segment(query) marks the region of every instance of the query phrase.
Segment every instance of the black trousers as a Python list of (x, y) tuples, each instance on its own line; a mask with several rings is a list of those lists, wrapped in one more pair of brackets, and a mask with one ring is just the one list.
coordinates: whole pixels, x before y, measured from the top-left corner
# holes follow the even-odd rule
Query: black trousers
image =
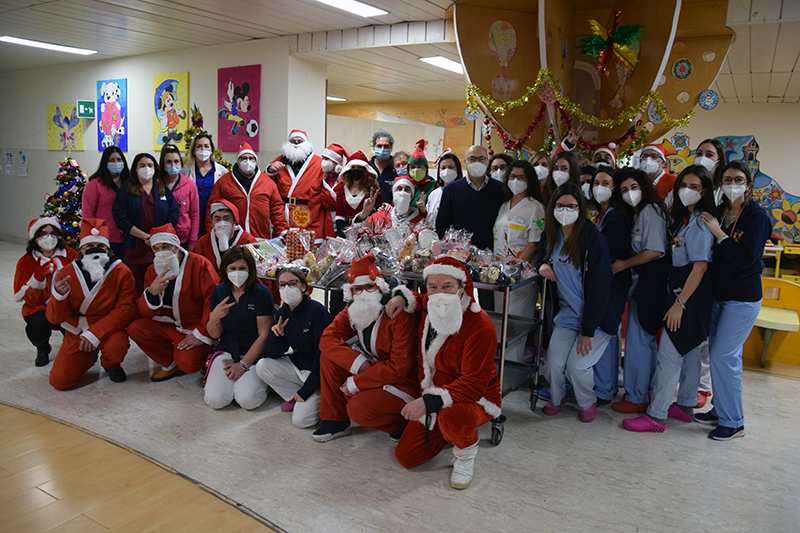
[(47, 320), (45, 311), (39, 311), (25, 317), (26, 326), (25, 330), (28, 338), (34, 346), (39, 347), (49, 346), (49, 340), (52, 331), (62, 331), (60, 324), (52, 324)]

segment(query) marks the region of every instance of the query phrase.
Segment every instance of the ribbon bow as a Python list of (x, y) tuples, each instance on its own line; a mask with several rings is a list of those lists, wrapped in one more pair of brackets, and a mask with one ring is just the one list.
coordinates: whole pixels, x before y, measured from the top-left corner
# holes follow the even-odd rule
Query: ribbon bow
[(608, 78), (611, 70), (611, 63), (615, 61), (632, 71), (638, 62), (638, 53), (631, 49), (630, 45), (640, 37), (643, 26), (639, 24), (621, 26), (621, 10), (616, 10), (614, 14), (613, 25), (610, 31), (605, 29), (600, 23), (592, 19), (589, 23), (593, 35), (580, 41), (580, 51), (591, 57), (599, 58), (597, 68), (598, 73), (604, 72)]

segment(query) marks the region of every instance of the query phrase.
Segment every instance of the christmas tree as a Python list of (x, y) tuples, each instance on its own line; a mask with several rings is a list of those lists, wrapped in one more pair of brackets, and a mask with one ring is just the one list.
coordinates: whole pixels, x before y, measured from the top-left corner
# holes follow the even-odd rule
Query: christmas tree
[(58, 187), (55, 194), (46, 194), (43, 216), (56, 216), (60, 222), (64, 233), (65, 240), (71, 247), (78, 248), (79, 244), (80, 225), (82, 220), (81, 207), (82, 192), (87, 180), (87, 173), (80, 168), (79, 163), (74, 159), (67, 158), (60, 164), (60, 168), (55, 180)]

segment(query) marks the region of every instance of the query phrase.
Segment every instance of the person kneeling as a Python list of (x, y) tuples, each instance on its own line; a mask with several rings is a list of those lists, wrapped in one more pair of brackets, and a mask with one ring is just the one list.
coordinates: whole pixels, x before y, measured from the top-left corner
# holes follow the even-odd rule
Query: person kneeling
[(206, 327), (210, 311), (209, 304), (211, 294), (218, 282), (218, 276), (210, 262), (202, 256), (182, 249), (173, 225), (167, 224), (150, 230), (150, 243), (155, 253), (154, 264), (149, 267), (145, 276), (145, 290), (138, 300), (138, 309), (143, 318), (135, 320), (128, 328), (128, 333), (145, 354), (163, 367), (152, 374), (151, 381), (160, 382), (185, 373), (193, 373), (201, 370), (214, 342), (207, 334)]
[[(401, 413), (402, 409), (417, 396), (418, 387), (414, 378), (417, 353), (417, 319), (409, 313), (402, 313), (392, 321), (384, 316), (384, 305), (389, 296), (390, 288), (375, 264), (375, 256), (368, 254), (362, 258), (353, 260), (347, 283), (343, 286), (344, 298), (348, 303), (348, 308), (340, 312), (323, 334), (320, 343), (321, 393), (320, 426), (312, 435), (319, 443), (350, 434), (350, 419), (362, 426), (380, 430), (397, 439), (407, 424)], [(348, 340), (356, 336), (358, 340), (355, 349), (348, 344)]]
[[(276, 322), (271, 328), (264, 351), (264, 356), (256, 366), (257, 375), (285, 400), (281, 410), (292, 411), (292, 423), (301, 429), (315, 426), (319, 420), (320, 400), (320, 340), (323, 332), (331, 323), (330, 315), (323, 305), (308, 297), (305, 275), (298, 269), (293, 267), (278, 270), (277, 277), (282, 305), (276, 314)], [(292, 352), (287, 354), (291, 347)]]
[(473, 298), (473, 284), (464, 266), (454, 258), (444, 257), (431, 262), (423, 271), (427, 293), (422, 299), (421, 306), (408, 302), (413, 307), (422, 307), (420, 370), (422, 397), (407, 404), (402, 411), (402, 417), (412, 422), (406, 429), (395, 451), (396, 458), (401, 465), (410, 469), (432, 459), (451, 441), (454, 445), (455, 462), (450, 479), (451, 488), (461, 489), (469, 488), (473, 475), (474, 459), (477, 453), (479, 438), (477, 428), (501, 414), (501, 392), (494, 361), (497, 344), (496, 330), (490, 318)]
[(210, 359), (205, 382), (205, 402), (214, 409), (220, 409), (228, 405), (234, 400), (245, 410), (258, 408), (267, 398), (266, 385), (255, 372), (248, 372), (262, 355), (273, 320), (274, 310), (273, 298), (268, 288), (257, 281), (254, 257), (242, 246), (235, 246), (226, 252), (221, 261), (220, 270), (221, 284), (214, 289), (210, 303), (212, 309), (206, 326), (211, 337), (218, 340), (217, 350)]

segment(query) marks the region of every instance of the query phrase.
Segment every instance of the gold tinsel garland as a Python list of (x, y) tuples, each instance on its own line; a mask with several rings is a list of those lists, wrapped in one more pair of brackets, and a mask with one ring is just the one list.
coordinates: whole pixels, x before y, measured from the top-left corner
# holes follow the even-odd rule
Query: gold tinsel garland
[[(645, 111), (651, 102), (656, 102), (656, 110), (665, 125), (671, 129), (676, 128), (685, 128), (695, 112), (691, 111), (681, 119), (672, 119), (667, 114), (665, 105), (659, 94), (655, 91), (651, 91), (643, 95), (637, 104), (622, 112), (615, 119), (602, 119), (584, 113), (578, 104), (574, 103), (555, 90), (555, 98), (566, 111), (581, 121), (599, 128), (610, 129), (626, 122), (632, 122)], [(536, 84), (532, 87), (527, 88), (523, 96), (516, 100), (507, 102), (498, 102), (474, 84), (469, 84), (466, 89), (467, 105), (470, 112), (480, 111), (479, 101), (493, 111), (502, 115), (514, 108), (522, 106), (535, 96), (545, 82), (549, 82), (555, 89), (559, 84), (548, 69), (541, 69), (538, 74)]]

